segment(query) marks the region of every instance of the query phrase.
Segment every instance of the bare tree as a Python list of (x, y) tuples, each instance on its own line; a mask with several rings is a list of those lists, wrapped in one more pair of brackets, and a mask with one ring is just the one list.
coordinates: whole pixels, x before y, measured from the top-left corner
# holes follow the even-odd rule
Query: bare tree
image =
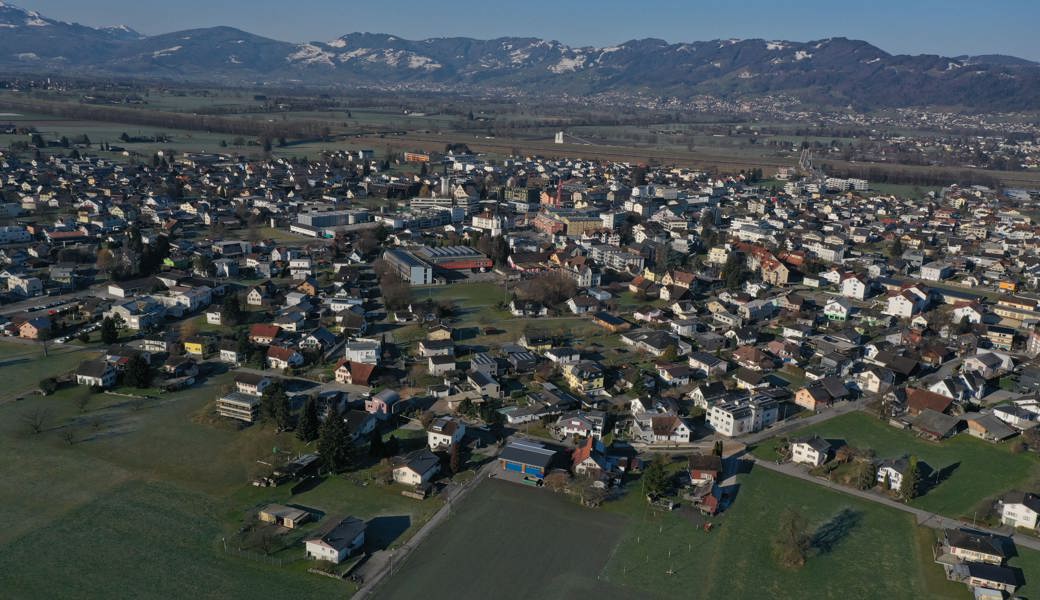
[(22, 422), (26, 424), (32, 434), (36, 435), (41, 433), (45, 429), (46, 425), (50, 418), (52, 412), (48, 409), (39, 407), (22, 414)]

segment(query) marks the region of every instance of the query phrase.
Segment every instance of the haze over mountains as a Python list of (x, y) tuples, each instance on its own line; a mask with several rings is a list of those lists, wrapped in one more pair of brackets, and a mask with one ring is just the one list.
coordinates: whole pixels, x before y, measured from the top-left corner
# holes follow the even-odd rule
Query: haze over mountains
[(643, 93), (681, 97), (709, 94), (732, 99), (747, 95), (786, 94), (821, 105), (872, 108), (936, 105), (978, 110), (1040, 110), (1040, 63), (1003, 55), (945, 57), (933, 55), (892, 55), (864, 41), (835, 38), (809, 42), (753, 40), (719, 40), (689, 43), (669, 43), (656, 39), (633, 40), (612, 47), (575, 47), (535, 38), (503, 38), (488, 40), (465, 38), (436, 38), (414, 41), (385, 34), (352, 33), (330, 41), (299, 44), (264, 38), (230, 27), (211, 27), (146, 37), (126, 27), (94, 28), (56, 20), (0, 2), (0, 70), (12, 73), (100, 74), (180, 80), (236, 82), (299, 82), (315, 84), (440, 86), (492, 90), (507, 87), (535, 94)]

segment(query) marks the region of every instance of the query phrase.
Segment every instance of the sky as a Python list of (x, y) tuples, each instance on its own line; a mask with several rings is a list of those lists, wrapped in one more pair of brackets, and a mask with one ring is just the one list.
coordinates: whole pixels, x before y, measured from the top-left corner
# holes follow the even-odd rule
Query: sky
[(680, 42), (735, 38), (756, 38), (806, 41), (839, 36), (865, 40), (891, 53), (959, 55), (1001, 53), (1040, 61), (1037, 25), (1040, 21), (1040, 0), (520, 0), (384, 0), (380, 1), (314, 0), (13, 0), (14, 4), (51, 18), (93, 26), (126, 24), (147, 35), (198, 27), (228, 25), (271, 38), (292, 42), (328, 41), (346, 33), (361, 31), (387, 33), (410, 39), (455, 36), (481, 37), (526, 36), (553, 39), (571, 45), (607, 46), (631, 39), (651, 37)]

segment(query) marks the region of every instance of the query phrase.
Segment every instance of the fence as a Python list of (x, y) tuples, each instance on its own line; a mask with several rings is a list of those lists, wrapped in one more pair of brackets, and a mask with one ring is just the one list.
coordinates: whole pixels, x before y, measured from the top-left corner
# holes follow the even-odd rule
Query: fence
[(225, 553), (255, 561), (277, 566), (285, 566), (295, 561), (293, 561), (260, 554), (230, 547), (225, 547), (224, 549)]

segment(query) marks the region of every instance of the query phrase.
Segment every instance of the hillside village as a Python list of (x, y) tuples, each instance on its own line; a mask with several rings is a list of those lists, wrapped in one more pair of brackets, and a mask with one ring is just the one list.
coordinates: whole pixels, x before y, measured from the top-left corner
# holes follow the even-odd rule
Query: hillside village
[[(199, 390), (212, 398), (211, 419), (240, 433), (264, 426), (291, 435), (307, 447), (243, 484), (263, 488), (299, 486), (326, 474), (367, 474), (416, 502), (455, 501), (483, 479), (494, 478), (569, 495), (591, 510), (635, 493), (662, 512), (691, 509), (708, 532), (740, 498), (735, 476), (750, 465), (913, 510), (956, 485), (954, 466), (931, 464), (914, 449), (1000, 447), (1010, 456), (1040, 451), (1040, 258), (1034, 194), (1017, 190), (951, 186), (899, 196), (872, 192), (868, 180), (807, 177), (792, 169), (721, 174), (682, 168), (534, 157), (492, 158), (452, 143), (441, 153), (333, 152), (313, 161), (206, 154), (156, 154), (148, 164), (94, 159), (85, 145), (75, 156), (0, 154), (2, 334), (48, 351), (74, 347), (88, 357), (68, 373), (38, 382), (43, 395), (74, 386), (151, 401), (182, 390)], [(946, 577), (976, 589), (976, 597), (1015, 592), (1023, 577), (1005, 564), (1011, 543), (1040, 549), (1040, 489), (976, 489), (992, 509), (972, 523), (969, 509), (940, 514), (935, 558)], [(364, 584), (385, 572), (366, 540), (366, 518), (273, 502), (256, 511), (257, 525), (304, 532), (297, 545), (323, 570)], [(851, 421), (905, 441), (905, 451), (871, 448), (831, 433)]]

